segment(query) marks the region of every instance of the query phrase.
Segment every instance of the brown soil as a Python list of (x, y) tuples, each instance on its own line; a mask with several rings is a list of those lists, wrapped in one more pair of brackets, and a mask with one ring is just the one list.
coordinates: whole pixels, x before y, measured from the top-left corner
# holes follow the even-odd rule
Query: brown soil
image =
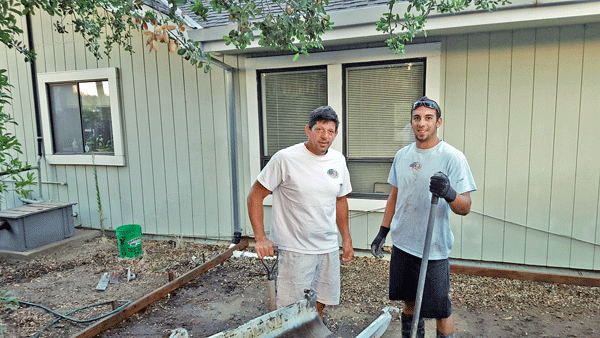
[[(119, 258), (115, 239), (96, 239), (75, 248), (68, 249), (27, 262), (0, 262), (0, 292), (8, 290), (19, 300), (43, 305), (63, 314), (88, 305), (114, 300), (133, 301), (165, 284), (169, 271), (179, 276), (226, 250), (227, 246), (207, 245), (172, 240), (162, 241), (143, 240), (143, 256), (127, 259)], [(600, 288), (587, 287), (460, 275), (452, 274), (452, 295), (457, 337), (600, 337)], [(265, 269), (257, 259), (231, 258), (102, 335), (100, 337), (169, 337), (171, 329), (185, 328), (192, 337), (206, 337), (238, 326), (269, 311)], [(325, 308), (326, 326), (339, 337), (355, 337), (381, 314), (381, 310), (387, 306), (401, 307), (400, 303), (387, 300), (388, 271), (389, 261), (357, 256), (353, 261), (342, 266), (342, 305)], [(67, 337), (86, 328), (88, 324), (76, 324), (63, 320), (46, 329), (43, 328), (55, 319), (53, 315), (37, 307), (23, 306), (14, 311), (0, 306), (0, 318), (6, 330), (4, 337), (29, 337), (41, 331), (40, 337)], [(115, 271), (119, 274), (119, 284), (109, 284), (105, 291), (94, 290), (103, 273)], [(107, 304), (72, 314), (78, 319), (94, 317), (112, 310)], [(383, 337), (400, 337), (399, 318), (396, 314)], [(426, 320), (427, 337), (435, 337), (435, 320)], [(125, 281), (127, 267), (137, 275), (131, 282)]]

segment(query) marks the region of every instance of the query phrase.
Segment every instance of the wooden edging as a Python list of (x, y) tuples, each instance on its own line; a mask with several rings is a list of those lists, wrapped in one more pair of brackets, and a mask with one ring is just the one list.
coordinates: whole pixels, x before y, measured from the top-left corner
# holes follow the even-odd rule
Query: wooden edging
[(590, 277), (545, 273), (515, 270), (483, 267), (478, 267), (462, 265), (453, 265), (452, 263), (450, 269), (451, 273), (489, 277), (503, 278), (534, 281), (538, 282), (555, 283), (584, 286), (596, 287), (600, 287), (600, 278), (594, 277)]
[(221, 263), (231, 257), (234, 251), (245, 249), (248, 245), (248, 241), (244, 239), (240, 243), (235, 246), (230, 248), (213, 259), (190, 271), (185, 274), (137, 300), (129, 305), (120, 312), (105, 318), (98, 322), (75, 334), (70, 338), (91, 338), (113, 327), (124, 320), (155, 302), (179, 287), (193, 280), (205, 272)]

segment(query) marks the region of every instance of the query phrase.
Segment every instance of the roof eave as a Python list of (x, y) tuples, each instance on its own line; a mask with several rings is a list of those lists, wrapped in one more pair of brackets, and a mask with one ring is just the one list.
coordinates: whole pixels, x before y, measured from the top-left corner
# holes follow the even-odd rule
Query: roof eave
[[(450, 35), (513, 29), (517, 29), (600, 22), (600, 1), (537, 0), (512, 0), (512, 4), (503, 7), (493, 12), (468, 10), (455, 15), (431, 15), (428, 19), (425, 27), (428, 36)], [(341, 11), (329, 13), (334, 24), (333, 30), (325, 33), (322, 37), (324, 46), (348, 43), (364, 43), (384, 41), (388, 36), (375, 30), (375, 23), (387, 9), (387, 5)], [(223, 36), (228, 34), (236, 25), (200, 29), (189, 33), (191, 38), (203, 43), (205, 52), (217, 52), (231, 54), (241, 54), (266, 50), (257, 44), (258, 37), (252, 45), (243, 50), (239, 50), (231, 45), (226, 45)], [(400, 12), (405, 12), (407, 4), (398, 3), (395, 8)]]

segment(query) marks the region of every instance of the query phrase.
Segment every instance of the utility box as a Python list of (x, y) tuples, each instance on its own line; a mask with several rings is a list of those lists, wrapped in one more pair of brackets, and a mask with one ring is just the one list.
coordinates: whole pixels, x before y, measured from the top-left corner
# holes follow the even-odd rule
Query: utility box
[(75, 232), (72, 205), (77, 203), (42, 202), (41, 203), (29, 204), (18, 207), (5, 210), (0, 210), (0, 250), (16, 251), (21, 252), (37, 248), (41, 246), (65, 239), (73, 236)]

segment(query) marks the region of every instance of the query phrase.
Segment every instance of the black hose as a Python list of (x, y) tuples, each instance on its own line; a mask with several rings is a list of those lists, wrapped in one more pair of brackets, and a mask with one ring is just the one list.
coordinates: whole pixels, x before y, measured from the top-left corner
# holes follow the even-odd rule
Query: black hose
[(95, 321), (109, 316), (117, 313), (123, 310), (127, 306), (132, 302), (130, 301), (116, 301), (124, 304), (112, 311), (102, 315), (94, 318), (86, 319), (82, 320), (70, 317), (71, 314), (93, 307), (111, 304), (115, 301), (108, 301), (89, 305), (76, 309), (65, 314), (59, 313), (42, 305), (34, 303), (23, 301), (17, 300), (18, 304), (25, 306), (32, 306), (40, 308), (58, 317), (52, 322), (44, 327), (41, 331), (32, 336), (34, 338), (40, 337), (41, 333), (55, 324), (62, 319), (64, 319), (76, 323), (83, 324)]

